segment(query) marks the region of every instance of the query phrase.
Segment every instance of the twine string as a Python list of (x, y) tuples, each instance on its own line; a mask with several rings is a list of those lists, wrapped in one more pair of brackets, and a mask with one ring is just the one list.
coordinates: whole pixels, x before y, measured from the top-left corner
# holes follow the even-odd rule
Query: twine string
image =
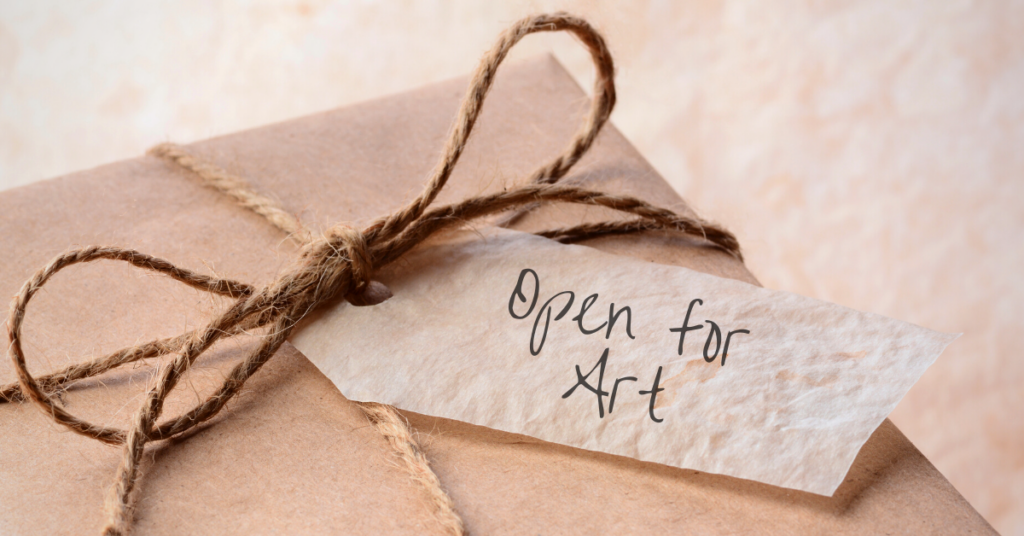
[[(591, 147), (615, 104), (612, 57), (601, 35), (588, 22), (561, 12), (524, 18), (511, 26), (483, 58), (473, 76), (439, 160), (421, 194), (405, 206), (374, 221), (362, 231), (340, 223), (318, 237), (273, 200), (256, 192), (246, 180), (198, 159), (179, 146), (164, 143), (149, 152), (193, 172), (205, 184), (225, 193), (247, 208), (259, 214), (303, 245), (297, 258), (281, 277), (264, 288), (201, 274), (134, 250), (112, 247), (89, 247), (62, 254), (32, 276), (13, 299), (8, 322), (9, 352), (19, 383), (0, 387), (0, 401), (31, 400), (56, 422), (75, 432), (106, 443), (123, 446), (122, 459), (106, 502), (105, 535), (127, 535), (132, 517), (132, 493), (138, 484), (140, 462), (146, 443), (178, 436), (215, 416), (284, 343), (299, 320), (318, 305), (341, 296), (356, 304), (373, 288), (372, 275), (436, 233), (483, 217), (555, 202), (602, 206), (634, 217), (629, 219), (579, 225), (537, 233), (567, 243), (603, 236), (653, 230), (672, 230), (706, 240), (710, 245), (741, 259), (739, 244), (729, 231), (694, 217), (683, 216), (635, 198), (557, 184)], [(589, 50), (597, 71), (591, 108), (581, 128), (563, 153), (528, 176), (524, 185), (498, 193), (474, 197), (440, 207), (432, 207), (463, 152), (499, 66), (513, 46), (529, 33), (568, 30)], [(52, 276), (71, 265), (103, 259), (120, 261), (167, 276), (197, 289), (234, 300), (231, 306), (203, 327), (174, 337), (143, 343), (36, 379), (29, 373), (22, 345), (22, 326), (29, 301)], [(126, 430), (103, 426), (80, 419), (55, 402), (53, 393), (72, 383), (131, 362), (173, 354)], [(218, 339), (259, 331), (259, 346), (234, 367), (217, 390), (186, 413), (159, 423), (166, 398), (194, 363)], [(390, 405), (361, 403), (365, 415), (389, 443), (413, 478), (427, 490), (437, 522), (450, 534), (464, 534), (464, 526), (405, 421)]]

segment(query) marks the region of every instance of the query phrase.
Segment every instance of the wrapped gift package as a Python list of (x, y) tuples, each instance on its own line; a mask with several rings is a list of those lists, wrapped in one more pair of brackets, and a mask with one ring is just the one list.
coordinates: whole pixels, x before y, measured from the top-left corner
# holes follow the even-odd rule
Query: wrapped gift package
[[(862, 448), (842, 486), (830, 497), (569, 447), (459, 422), (404, 412), (433, 467), (471, 534), (693, 533), (708, 534), (986, 534), (994, 531), (890, 421), (885, 421)], [(361, 412), (295, 348), (287, 344), (218, 416), (181, 437), (147, 446), (134, 521), (136, 534), (428, 534), (438, 532), (424, 492), (394, 460), (386, 442)], [(141, 157), (0, 193), (0, 289), (9, 297), (40, 267), (69, 248), (96, 244), (134, 248), (216, 276), (258, 284), (270, 283), (295, 256), (298, 247), (280, 231), (173, 164), (154, 156)], [(400, 207), (418, 193), (435, 160), (466, 86), (462, 79), (346, 108), (192, 144), (187, 150), (250, 181), (313, 229), (325, 229), (340, 221), (360, 225)], [(38, 375), (145, 340), (172, 336), (199, 326), (226, 303), (160, 277), (105, 260), (65, 269), (33, 300), (23, 333), (31, 371)], [(0, 534), (89, 534), (103, 525), (103, 501), (122, 450), (66, 431), (29, 403), (0, 403)], [(574, 133), (587, 105), (585, 94), (553, 58), (545, 57), (508, 66), (502, 71), (472, 139), (440, 202), (501, 190), (557, 154)], [(626, 194), (688, 214), (691, 210), (615, 129), (609, 126), (565, 181), (601, 191)], [(56, 395), (68, 410), (100, 424), (126, 427), (162, 360), (149, 360), (76, 383)], [(587, 240), (586, 247), (758, 284), (741, 261), (700, 241), (667, 232)], [(204, 399), (257, 341), (243, 336), (216, 344), (170, 397), (165, 414), (177, 414)], [(544, 205), (516, 222), (513, 228), (530, 231), (603, 219), (608, 213), (593, 207)], [(0, 383), (15, 381), (13, 369), (0, 366)]]

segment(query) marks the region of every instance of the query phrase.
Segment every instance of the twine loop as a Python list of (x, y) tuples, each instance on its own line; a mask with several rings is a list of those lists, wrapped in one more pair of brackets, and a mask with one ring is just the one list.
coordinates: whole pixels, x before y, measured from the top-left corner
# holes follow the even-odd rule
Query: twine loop
[[(211, 419), (280, 348), (301, 318), (322, 303), (342, 296), (355, 305), (371, 305), (389, 297), (391, 292), (372, 279), (374, 271), (387, 266), (432, 235), (468, 221), (515, 210), (506, 223), (539, 204), (558, 202), (606, 207), (632, 217), (545, 231), (536, 234), (567, 243), (595, 237), (666, 229), (706, 240), (708, 245), (740, 258), (739, 245), (731, 232), (692, 216), (680, 215), (629, 196), (610, 194), (558, 183), (591, 147), (615, 104), (612, 57), (601, 35), (584, 20), (562, 13), (528, 17), (513, 24), (482, 59), (470, 83), (438, 163), (421, 194), (405, 206), (359, 230), (340, 223), (318, 237), (273, 200), (255, 191), (243, 178), (196, 158), (179, 145), (161, 144), (148, 153), (192, 172), (208, 186), (219, 190), (263, 217), (303, 245), (296, 261), (275, 281), (264, 288), (201, 274), (137, 251), (113, 247), (89, 247), (62, 254), (33, 275), (12, 301), (8, 324), (9, 352), (19, 383), (0, 387), (0, 402), (28, 399), (44, 410), (46, 416), (76, 432), (125, 449), (107, 504), (106, 535), (127, 534), (132, 516), (131, 495), (137, 484), (142, 453), (147, 442), (173, 438)], [(473, 197), (445, 206), (433, 207), (434, 201), (447, 182), (466, 145), (498, 67), (513, 46), (526, 35), (546, 31), (569, 31), (590, 51), (597, 73), (590, 110), (581, 128), (563, 153), (527, 177), (526, 184), (497, 193)], [(233, 304), (200, 329), (134, 346), (37, 378), (27, 371), (21, 331), (29, 301), (55, 273), (72, 265), (102, 259), (119, 261), (169, 277), (194, 288), (234, 300)], [(66, 411), (53, 393), (76, 380), (101, 374), (126, 363), (172, 354), (127, 429), (111, 428), (84, 421)], [(244, 333), (259, 333), (259, 346), (236, 365), (215, 392), (185, 413), (158, 424), (166, 397), (200, 356), (218, 340)], [(414, 479), (426, 488), (440, 526), (453, 535), (465, 532), (462, 523), (402, 417), (389, 405), (362, 403), (363, 411), (394, 449)]]

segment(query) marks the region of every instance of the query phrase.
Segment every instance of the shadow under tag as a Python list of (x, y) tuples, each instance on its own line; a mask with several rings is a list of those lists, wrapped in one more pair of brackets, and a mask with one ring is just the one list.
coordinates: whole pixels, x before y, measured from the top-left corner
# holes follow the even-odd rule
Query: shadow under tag
[(362, 290), (362, 292), (348, 294), (344, 299), (354, 306), (360, 307), (377, 305), (384, 302), (393, 297), (393, 294), (389, 288), (379, 281), (371, 280)]

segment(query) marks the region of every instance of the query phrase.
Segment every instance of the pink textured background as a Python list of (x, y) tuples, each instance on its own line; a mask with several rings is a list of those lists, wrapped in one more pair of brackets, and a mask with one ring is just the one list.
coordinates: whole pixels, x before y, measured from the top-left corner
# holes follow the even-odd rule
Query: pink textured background
[[(247, 2), (240, 0), (146, 3), (106, 0), (61, 3), (0, 1), (0, 189), (139, 154), (160, 140), (185, 142), (351, 103), (468, 72), (504, 25), (531, 12), (561, 8), (588, 16), (607, 34), (619, 65), (620, 104), (612, 119), (677, 190), (702, 213), (735, 229), (746, 248), (751, 268), (764, 284), (952, 332), (964, 332), (893, 413), (893, 420), (996, 528), (1005, 534), (1024, 533), (1024, 288), (1024, 2), (862, 0), (853, 2), (639, 2), (595, 5), (585, 2)], [(585, 54), (566, 37), (530, 38), (516, 56), (552, 50), (585, 85), (591, 76)]]

